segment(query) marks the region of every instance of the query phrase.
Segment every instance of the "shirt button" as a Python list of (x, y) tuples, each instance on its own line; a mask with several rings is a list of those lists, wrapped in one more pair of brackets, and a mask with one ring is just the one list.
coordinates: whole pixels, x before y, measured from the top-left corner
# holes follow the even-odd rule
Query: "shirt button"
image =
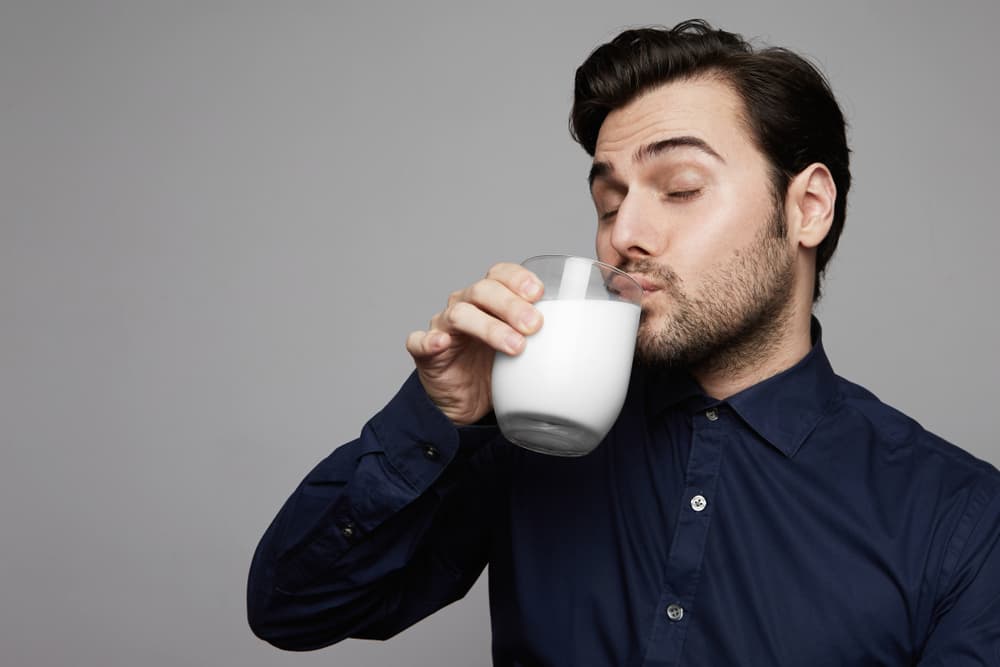
[(428, 459), (432, 461), (437, 461), (439, 458), (439, 452), (434, 446), (430, 445), (426, 445), (423, 450), (424, 456)]
[(713, 409), (708, 409), (705, 413), (705, 415), (708, 420), (713, 422), (718, 420), (718, 413), (716, 409), (712, 408)]
[(707, 501), (705, 497), (699, 494), (695, 496), (691, 499), (690, 504), (693, 510), (697, 512), (701, 512), (703, 510), (707, 507)]
[(666, 613), (669, 619), (675, 622), (679, 621), (683, 618), (684, 612), (683, 608), (677, 604), (672, 604), (667, 607)]
[(352, 539), (355, 535), (356, 531), (353, 523), (348, 523), (341, 527), (341, 533), (344, 538), (348, 539)]

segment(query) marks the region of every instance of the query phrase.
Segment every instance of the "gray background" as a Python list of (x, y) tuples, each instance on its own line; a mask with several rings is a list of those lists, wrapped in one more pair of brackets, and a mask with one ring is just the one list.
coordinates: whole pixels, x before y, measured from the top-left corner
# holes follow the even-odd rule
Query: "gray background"
[(488, 665), (489, 631), (483, 580), (467, 598), (387, 643), (352, 641), (314, 654), (283, 654), (254, 639), (244, 623), (244, 584), (252, 548), (276, 510), (304, 473), (385, 403), (411, 368), (402, 342), (443, 304), (448, 292), (478, 278), (490, 264), (549, 250), (591, 254), (595, 222), (586, 190), (587, 157), (566, 135), (572, 74), (589, 51), (624, 27), (703, 16), (724, 27), (803, 51), (826, 70), (851, 122), (855, 179), (847, 227), (820, 312), (834, 367), (980, 457), (1000, 463), (995, 427), (998, 321), (995, 311), (998, 179), (997, 4), (936, 2), (755, 4), (740, 2), (399, 3), (49, 2), (0, 2), (0, 652), (3, 665)]

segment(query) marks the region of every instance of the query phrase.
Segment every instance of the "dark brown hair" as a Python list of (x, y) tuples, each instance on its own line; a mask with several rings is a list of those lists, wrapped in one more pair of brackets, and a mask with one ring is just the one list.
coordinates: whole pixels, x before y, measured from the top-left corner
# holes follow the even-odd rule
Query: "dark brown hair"
[(791, 179), (813, 162), (823, 163), (830, 171), (837, 189), (832, 227), (817, 249), (814, 301), (819, 298), (821, 277), (837, 245), (845, 221), (847, 196), (851, 181), (845, 119), (824, 76), (808, 60), (784, 48), (770, 47), (757, 50), (739, 35), (714, 28), (703, 20), (688, 20), (671, 28), (647, 28), (627, 30), (595, 50), (577, 70), (570, 128), (572, 136), (593, 157), (601, 124), (611, 111), (623, 107), (643, 93), (667, 82), (705, 76), (714, 76), (729, 83), (743, 100), (745, 120), (753, 140), (771, 163), (772, 188), (782, 202)]

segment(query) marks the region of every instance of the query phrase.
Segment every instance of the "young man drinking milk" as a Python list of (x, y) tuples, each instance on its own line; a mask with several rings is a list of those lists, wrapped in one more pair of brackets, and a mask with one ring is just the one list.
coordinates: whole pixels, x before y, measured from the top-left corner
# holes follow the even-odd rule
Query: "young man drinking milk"
[(412, 333), (406, 343), (417, 369), (358, 439), (335, 450), (306, 477), (269, 528), (255, 554), (249, 582), (249, 617), (254, 632), (277, 646), (298, 651), (322, 647), (349, 637), (387, 638), (464, 595), (488, 563), (495, 665), (1000, 665), (1000, 472), (921, 428), (864, 389), (834, 374), (812, 308), (844, 224), (850, 170), (843, 115), (823, 76), (805, 60), (784, 49), (755, 49), (738, 36), (693, 20), (667, 29), (628, 30), (596, 50), (576, 72), (572, 134), (593, 158), (589, 184), (597, 215), (596, 258), (629, 273), (643, 288), (635, 365), (624, 409), (598, 448), (571, 460), (531, 452), (504, 441), (492, 417), (490, 370), (497, 351), (517, 356), (545, 323), (534, 305), (541, 296), (537, 277), (516, 263), (498, 263), (478, 282), (453, 293), (426, 330)]

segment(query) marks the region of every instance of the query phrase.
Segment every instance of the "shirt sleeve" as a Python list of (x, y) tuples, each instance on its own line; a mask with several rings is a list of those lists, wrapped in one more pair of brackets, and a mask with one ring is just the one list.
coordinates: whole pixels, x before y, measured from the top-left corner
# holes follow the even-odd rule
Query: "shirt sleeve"
[(309, 650), (329, 645), (348, 637), (385, 639), (466, 594), (481, 573), (488, 559), (491, 518), (503, 480), (503, 459), (496, 452), (509, 450), (495, 426), (455, 427), (428, 398), (414, 373), (387, 406), (366, 424), (359, 438), (338, 448), (314, 468), (291, 495), (265, 533), (254, 554), (248, 581), (248, 618), (255, 635), (286, 650)]
[[(956, 527), (942, 570), (944, 585), (937, 601), (932, 628), (918, 664), (922, 667), (954, 667), (1000, 665), (1000, 495), (999, 484), (995, 483), (986, 488), (982, 485), (972, 490), (967, 510)], [(996, 482), (995, 470), (991, 480)]]

